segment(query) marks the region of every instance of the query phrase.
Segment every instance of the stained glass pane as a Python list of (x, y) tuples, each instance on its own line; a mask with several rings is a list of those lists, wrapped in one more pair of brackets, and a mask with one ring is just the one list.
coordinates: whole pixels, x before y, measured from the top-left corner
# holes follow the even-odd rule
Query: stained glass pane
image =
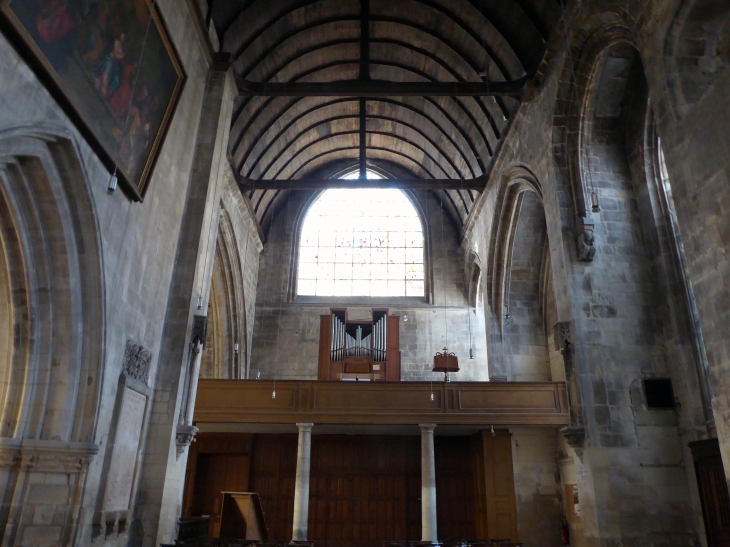
[(398, 190), (360, 189), (326, 190), (311, 207), (303, 224), (299, 256), (298, 293), (304, 295), (333, 296), (424, 296), (423, 248), (424, 243), (420, 220), (414, 208), (403, 192)]

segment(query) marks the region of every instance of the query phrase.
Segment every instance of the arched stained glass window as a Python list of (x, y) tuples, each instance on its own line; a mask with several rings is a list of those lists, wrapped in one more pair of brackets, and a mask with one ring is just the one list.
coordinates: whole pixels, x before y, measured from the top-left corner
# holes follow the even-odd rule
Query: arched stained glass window
[(333, 296), (368, 296), (381, 297), (424, 296), (424, 238), (420, 219), (412, 204), (402, 191), (393, 189), (331, 189), (324, 192), (310, 208), (303, 223), (300, 239), (297, 290), (298, 295)]

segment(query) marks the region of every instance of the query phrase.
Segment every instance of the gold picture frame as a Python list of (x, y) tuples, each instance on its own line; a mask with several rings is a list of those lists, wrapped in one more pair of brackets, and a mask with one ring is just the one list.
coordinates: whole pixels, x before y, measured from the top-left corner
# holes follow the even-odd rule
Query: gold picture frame
[(0, 0), (0, 19), (2, 29), (74, 123), (109, 170), (114, 172), (131, 198), (142, 201), (148, 188), (150, 179), (186, 79), (180, 59), (157, 9), (151, 0)]

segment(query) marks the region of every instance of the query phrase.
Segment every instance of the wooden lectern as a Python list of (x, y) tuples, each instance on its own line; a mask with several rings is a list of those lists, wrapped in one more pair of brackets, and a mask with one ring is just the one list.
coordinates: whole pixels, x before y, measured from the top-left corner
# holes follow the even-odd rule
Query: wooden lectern
[(221, 492), (221, 504), (220, 521), (212, 525), (212, 539), (241, 539), (261, 541), (269, 540), (258, 493), (245, 492)]

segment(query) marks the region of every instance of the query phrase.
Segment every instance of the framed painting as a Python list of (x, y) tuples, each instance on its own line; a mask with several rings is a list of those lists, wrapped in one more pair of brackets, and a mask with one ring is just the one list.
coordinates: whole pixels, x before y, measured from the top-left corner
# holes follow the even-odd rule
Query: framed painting
[(0, 0), (0, 13), (4, 29), (13, 39), (19, 52), (30, 60), (31, 67), (47, 86), (109, 169), (115, 171), (124, 188), (136, 199), (142, 201), (174, 111), (185, 82), (185, 76), (181, 63), (161, 18), (152, 0)]

